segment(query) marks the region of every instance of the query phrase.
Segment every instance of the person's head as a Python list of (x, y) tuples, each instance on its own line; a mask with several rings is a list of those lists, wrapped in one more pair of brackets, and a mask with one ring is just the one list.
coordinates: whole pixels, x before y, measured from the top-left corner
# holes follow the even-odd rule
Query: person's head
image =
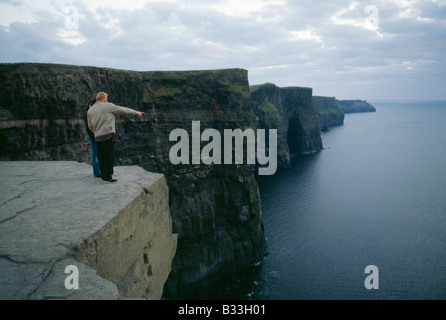
[(93, 106), (96, 102), (96, 99), (94, 99), (89, 101), (88, 101), (85, 107), (85, 110), (88, 111), (92, 105)]
[(104, 92), (99, 92), (96, 97), (96, 100), (99, 101), (103, 102), (107, 102), (108, 98), (108, 94), (107, 94)]

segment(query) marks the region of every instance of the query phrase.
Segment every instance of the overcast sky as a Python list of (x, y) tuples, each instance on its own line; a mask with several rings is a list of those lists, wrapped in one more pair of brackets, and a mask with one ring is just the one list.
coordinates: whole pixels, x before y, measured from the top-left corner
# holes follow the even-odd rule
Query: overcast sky
[(411, 0), (367, 1), (339, 0), (335, 1), (247, 0), (181, 0), (74, 1), (66, 0), (0, 0), (0, 62), (38, 62), (83, 65), (141, 71), (164, 70), (197, 70), (231, 68), (247, 68), (250, 85), (270, 82), (282, 87), (291, 86), (312, 87), (314, 95), (337, 97), (341, 99), (446, 99), (446, 0), (428, 1)]

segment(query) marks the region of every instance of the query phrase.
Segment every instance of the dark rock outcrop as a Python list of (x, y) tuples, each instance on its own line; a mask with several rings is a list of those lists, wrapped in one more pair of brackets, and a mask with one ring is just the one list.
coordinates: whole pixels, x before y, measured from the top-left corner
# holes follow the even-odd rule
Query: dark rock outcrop
[(336, 100), (337, 103), (341, 109), (345, 114), (352, 113), (372, 112), (376, 112), (376, 111), (375, 107), (366, 101), (365, 100), (361, 100), (357, 99), (359, 100)]
[[(225, 129), (256, 128), (257, 120), (251, 108), (247, 71), (238, 69), (203, 71), (165, 72), (137, 72), (100, 68), (45, 64), (1, 64), (0, 69), (0, 122), (0, 160), (72, 160), (90, 163), (90, 149), (83, 122), (83, 107), (87, 100), (94, 98), (97, 92), (104, 91), (109, 94), (109, 102), (146, 112), (143, 120), (135, 117), (118, 117), (115, 144), (116, 165), (139, 165), (148, 171), (164, 173), (169, 189), (169, 202), (173, 223), (173, 232), (178, 235), (177, 252), (172, 264), (172, 269), (164, 291), (167, 297), (182, 298), (197, 287), (262, 260), (267, 251), (261, 217), (260, 197), (255, 176), (255, 165), (173, 165), (169, 160), (169, 149), (176, 143), (168, 141), (170, 132), (178, 128), (185, 129), (191, 137), (191, 122), (196, 120), (201, 122), (201, 129), (214, 128), (221, 132)], [(303, 130), (302, 134), (290, 144), (290, 149), (305, 152), (313, 150), (312, 142), (303, 142), (308, 130)], [(305, 93), (291, 90), (283, 100), (294, 99)], [(294, 113), (289, 108), (291, 101), (282, 105), (286, 112)], [(296, 116), (289, 121), (305, 121)]]
[(250, 87), (251, 93), (251, 102), (253, 110), (258, 117), (258, 124), (259, 128), (278, 130), (278, 167), (288, 167), (291, 159), (293, 155), (306, 154), (314, 153), (322, 149), (321, 132), (317, 112), (313, 106), (312, 97), (312, 89), (301, 87), (289, 87), (281, 88), (273, 84), (268, 83), (261, 85), (254, 85)]
[(341, 110), (334, 97), (313, 96), (312, 98), (313, 104), (315, 108), (318, 112), (321, 130), (326, 132), (330, 127), (343, 125), (345, 116), (343, 111)]

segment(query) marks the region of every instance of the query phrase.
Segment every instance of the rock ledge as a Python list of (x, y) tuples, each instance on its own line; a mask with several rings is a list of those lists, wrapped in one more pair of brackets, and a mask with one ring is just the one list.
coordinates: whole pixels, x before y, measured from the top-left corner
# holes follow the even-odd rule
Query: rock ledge
[[(170, 272), (171, 264), (176, 252), (177, 236), (172, 233), (172, 223), (169, 206), (168, 189), (164, 175), (148, 172), (138, 166), (115, 167), (116, 184), (105, 184), (99, 179), (93, 177), (90, 165), (69, 161), (20, 161), (16, 162), (0, 162), (1, 189), (0, 200), (0, 299), (20, 300), (25, 299), (127, 299), (132, 298), (161, 299), (164, 284)], [(76, 266), (79, 272), (79, 289), (66, 289), (65, 280), (71, 277), (72, 273), (65, 273), (65, 268), (70, 265)]]

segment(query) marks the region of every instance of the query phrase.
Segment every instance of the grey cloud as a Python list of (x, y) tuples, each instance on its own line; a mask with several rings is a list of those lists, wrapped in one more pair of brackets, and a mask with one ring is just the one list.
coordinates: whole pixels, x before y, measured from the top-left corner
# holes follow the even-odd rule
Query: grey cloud
[[(42, 11), (38, 24), (12, 24), (8, 30), (0, 29), (1, 52), (0, 57), (2, 61), (36, 61), (88, 65), (137, 70), (164, 70), (209, 69), (239, 67), (248, 69), (251, 83), (273, 82), (280, 86), (289, 85), (311, 86), (320, 96), (325, 94), (348, 98), (350, 88), (347, 84), (354, 87), (355, 92), (370, 96), (383, 97), (392, 94), (388, 88), (393, 83), (408, 85), (416, 80), (436, 82), (443, 77), (438, 70), (444, 70), (445, 26), (443, 21), (445, 7), (433, 2), (418, 2), (414, 8), (416, 15), (400, 18), (404, 8), (386, 1), (375, 1), (379, 10), (380, 28), (377, 32), (350, 24), (335, 24), (332, 17), (361, 21), (368, 16), (363, 10), (369, 2), (361, 1), (353, 10), (348, 10), (351, 1), (320, 2), (308, 1), (289, 1), (284, 5), (268, 5), (251, 12), (250, 17), (230, 16), (210, 8), (201, 1), (191, 0), (175, 4), (168, 2), (151, 2), (139, 10), (128, 11), (102, 7), (100, 20), (97, 12), (90, 12), (82, 2), (77, 3), (80, 12), (79, 31), (85, 39), (84, 43), (75, 46), (61, 40), (58, 33), (63, 26), (63, 16), (46, 16)], [(298, 34), (306, 30), (319, 38), (304, 40), (306, 34)], [(431, 90), (439, 93), (437, 84), (433, 83), (430, 90), (427, 85), (425, 96)], [(416, 19), (417, 15), (431, 19), (422, 21)], [(106, 26), (115, 20), (117, 24), (113, 27)], [(417, 89), (417, 94), (424, 94)]]

